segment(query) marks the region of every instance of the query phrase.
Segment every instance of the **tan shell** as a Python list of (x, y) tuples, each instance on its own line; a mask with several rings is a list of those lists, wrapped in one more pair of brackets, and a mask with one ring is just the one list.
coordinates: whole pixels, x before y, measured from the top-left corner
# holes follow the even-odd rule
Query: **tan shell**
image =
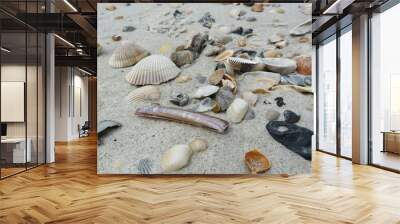
[(313, 94), (313, 92), (312, 88), (308, 86), (304, 87), (296, 85), (277, 85), (279, 86), (275, 86), (271, 89), (273, 90), (278, 89), (292, 89), (301, 93), (308, 94)]
[(243, 78), (240, 83), (241, 83), (240, 88), (240, 92), (250, 91), (257, 94), (262, 94), (269, 93), (270, 90), (275, 86), (279, 84), (280, 80), (280, 74), (277, 73), (258, 71), (255, 72), (248, 72), (241, 75), (245, 78)]
[(232, 50), (226, 50), (216, 56), (215, 59), (215, 61), (223, 61), (230, 57), (234, 54), (234, 51)]
[(249, 105), (254, 106), (255, 106), (258, 100), (258, 95), (255, 94), (249, 91), (246, 91), (241, 94), (243, 99), (249, 103)]
[(312, 69), (312, 64), (311, 60), (312, 60), (310, 56), (299, 56), (294, 59), (296, 59), (297, 67), (297, 72), (304, 75), (311, 75)]
[(159, 84), (170, 80), (176, 77), (180, 72), (180, 70), (169, 58), (162, 55), (152, 55), (145, 58), (135, 65), (129, 73), (125, 77), (128, 82), (134, 85), (140, 85)]
[(212, 85), (218, 85), (221, 81), (223, 77), (225, 72), (224, 69), (219, 69), (215, 71), (214, 70), (213, 74), (211, 74), (208, 78), (208, 83)]
[(264, 173), (265, 172), (270, 169), (271, 165), (271, 164), (267, 157), (261, 153), (259, 149), (254, 149), (245, 153), (245, 162), (252, 174)]
[(193, 151), (191, 152), (195, 153), (206, 150), (208, 147), (208, 142), (204, 139), (200, 138), (197, 138), (193, 139), (189, 144), (189, 148)]
[(152, 102), (157, 102), (160, 100), (161, 94), (161, 93), (158, 87), (157, 86), (149, 85), (150, 86), (145, 86), (132, 90), (127, 96), (128, 103), (129, 102), (143, 102), (147, 101)]
[(175, 79), (175, 82), (180, 83), (184, 83), (189, 81), (193, 79), (188, 75), (183, 75), (183, 74), (181, 75)]
[(109, 65), (112, 67), (116, 68), (120, 68), (130, 66), (135, 64), (145, 57), (149, 55), (150, 53), (141, 47), (132, 42), (126, 41), (124, 41), (119, 47), (115, 49), (109, 60)]
[(268, 50), (263, 53), (263, 56), (266, 58), (279, 58), (283, 56), (282, 52), (278, 50), (272, 49), (274, 50)]
[(264, 9), (263, 3), (254, 3), (254, 4), (251, 9), (252, 11), (257, 12), (262, 12)]

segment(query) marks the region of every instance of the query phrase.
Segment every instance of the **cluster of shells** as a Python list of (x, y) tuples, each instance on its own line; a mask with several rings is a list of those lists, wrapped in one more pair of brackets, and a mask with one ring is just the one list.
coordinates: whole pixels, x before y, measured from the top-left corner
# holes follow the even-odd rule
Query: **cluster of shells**
[[(190, 93), (174, 92), (169, 94), (170, 102), (179, 107), (187, 106), (193, 99), (197, 102), (191, 110), (196, 113), (210, 112), (215, 113), (225, 113), (228, 120), (233, 124), (242, 122), (249, 113), (254, 113), (251, 108), (256, 106), (259, 96), (267, 94), (276, 89), (286, 88), (306, 94), (312, 94), (311, 83), (311, 55), (292, 55), (285, 57), (281, 50), (288, 46), (289, 41), (295, 40), (302, 44), (310, 41), (308, 35), (311, 31), (311, 20), (306, 20), (290, 30), (288, 37), (277, 32), (268, 38), (268, 43), (260, 43), (253, 40), (255, 35), (251, 29), (219, 27), (224, 35), (210, 38), (207, 34), (199, 33), (195, 35), (185, 44), (178, 47), (169, 57), (157, 54), (152, 54), (143, 47), (131, 41), (122, 41), (109, 58), (109, 65), (114, 68), (123, 68), (133, 66), (125, 75), (125, 80), (132, 85), (139, 87), (132, 90), (126, 97), (129, 103), (150, 102), (155, 103), (159, 102), (161, 97), (160, 84), (173, 80), (178, 83), (184, 83), (193, 79), (189, 76), (181, 74), (181, 68), (194, 63), (198, 57), (202, 54), (208, 57), (213, 57), (216, 64), (215, 69), (207, 78), (207, 83)], [(171, 172), (180, 169), (188, 164), (192, 153), (204, 150), (208, 147), (207, 141), (197, 139), (188, 144), (176, 145), (166, 151), (162, 157), (161, 166), (164, 172)], [(271, 165), (267, 158), (260, 151), (255, 149), (245, 154), (245, 162), (252, 173), (259, 173), (267, 171)], [(270, 5), (263, 3), (249, 5), (253, 13), (261, 13)], [(233, 18), (242, 19), (244, 12), (234, 8), (230, 13)], [(284, 13), (281, 8), (270, 7), (276, 13)], [(207, 23), (212, 23), (209, 14)], [(101, 51), (100, 45), (97, 52)]]

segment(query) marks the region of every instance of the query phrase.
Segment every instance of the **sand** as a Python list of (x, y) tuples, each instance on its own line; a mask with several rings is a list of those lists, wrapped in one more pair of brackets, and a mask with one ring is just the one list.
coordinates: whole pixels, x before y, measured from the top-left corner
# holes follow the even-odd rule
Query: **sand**
[[(311, 130), (313, 129), (313, 96), (304, 94), (289, 90), (276, 90), (269, 95), (261, 96), (254, 110), (256, 115), (255, 119), (231, 125), (228, 133), (220, 134), (205, 129), (167, 121), (140, 118), (134, 115), (136, 108), (147, 104), (143, 103), (131, 104), (124, 100), (125, 96), (136, 87), (126, 82), (124, 76), (132, 68), (114, 69), (107, 64), (113, 50), (121, 43), (110, 40), (113, 34), (122, 35), (122, 40), (129, 40), (135, 42), (149, 51), (153, 54), (161, 54), (169, 56), (177, 46), (184, 44), (196, 33), (208, 31), (211, 37), (216, 33), (218, 25), (231, 25), (252, 28), (257, 36), (255, 43), (260, 43), (264, 45), (255, 47), (257, 50), (265, 48), (268, 42), (268, 36), (276, 32), (280, 32), (285, 35), (290, 45), (282, 50), (285, 57), (294, 53), (311, 55), (311, 43), (298, 43), (296, 38), (290, 37), (289, 30), (301, 22), (311, 18), (301, 12), (300, 4), (279, 4), (285, 11), (284, 15), (270, 12), (274, 7), (269, 6), (261, 13), (252, 12), (249, 7), (243, 5), (223, 4), (133, 4), (113, 4), (118, 8), (114, 11), (109, 11), (104, 8), (110, 4), (98, 4), (98, 41), (103, 47), (103, 52), (98, 58), (98, 121), (105, 120), (113, 120), (121, 123), (122, 127), (109, 133), (98, 148), (98, 174), (134, 174), (139, 173), (137, 167), (140, 160), (147, 158), (152, 161), (152, 173), (157, 174), (162, 173), (160, 165), (161, 157), (164, 151), (176, 144), (185, 144), (195, 137), (199, 137), (207, 139), (209, 146), (207, 150), (193, 155), (189, 164), (185, 167), (173, 173), (182, 174), (245, 174), (249, 173), (244, 161), (245, 152), (254, 148), (258, 148), (268, 157), (273, 165), (267, 174), (277, 174), (281, 173), (294, 174), (310, 172), (310, 162), (289, 150), (276, 141), (270, 136), (265, 127), (267, 123), (265, 115), (266, 111), (271, 108), (281, 112), (289, 108), (302, 116), (298, 124)], [(182, 69), (181, 74), (190, 75), (193, 79), (187, 83), (179, 84), (174, 81), (167, 82), (159, 86), (162, 92), (161, 105), (174, 106), (168, 100), (172, 91), (179, 91), (190, 94), (197, 88), (203, 85), (197, 81), (196, 76), (209, 76), (215, 68), (216, 63), (213, 59), (202, 54), (192, 65)], [(187, 21), (194, 20), (192, 24), (183, 25), (188, 31), (177, 36), (166, 33), (162, 34), (148, 31), (148, 26), (157, 26), (158, 22), (171, 17), (171, 15), (164, 16), (167, 12), (173, 13), (176, 9), (193, 12), (189, 15), (184, 16)], [(247, 15), (257, 17), (256, 21), (237, 20), (229, 16), (229, 11), (234, 8), (242, 9)], [(206, 12), (210, 12), (216, 21), (210, 31), (197, 22)], [(287, 104), (278, 108), (273, 99), (278, 96), (282, 96)], [(288, 26), (276, 27), (271, 27), (274, 19), (278, 19)], [(137, 29), (132, 32), (122, 32), (123, 27), (128, 25), (133, 26)], [(217, 114), (208, 111), (208, 114), (222, 118), (227, 119), (225, 112)], [(184, 108), (193, 108), (192, 103)], [(118, 16), (123, 16), (123, 19), (114, 19)], [(240, 36), (234, 36), (235, 40)]]

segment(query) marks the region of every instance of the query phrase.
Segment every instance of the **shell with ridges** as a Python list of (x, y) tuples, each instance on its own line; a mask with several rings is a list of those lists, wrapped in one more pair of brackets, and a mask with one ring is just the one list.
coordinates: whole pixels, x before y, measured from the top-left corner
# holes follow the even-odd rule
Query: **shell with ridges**
[(234, 51), (232, 50), (228, 50), (224, 51), (215, 57), (215, 61), (223, 61), (228, 58), (232, 56), (234, 53)]
[(235, 71), (250, 71), (253, 66), (257, 64), (257, 62), (248, 59), (236, 57), (230, 57), (224, 62), (227, 73), (232, 75), (235, 74)]
[(167, 57), (160, 55), (152, 55), (145, 58), (135, 65), (129, 73), (125, 77), (128, 82), (134, 85), (140, 85), (159, 84), (170, 80), (176, 77), (180, 73), (180, 69)]
[(146, 50), (136, 44), (132, 42), (126, 41), (124, 41), (119, 47), (115, 49), (112, 55), (109, 60), (109, 64), (111, 67), (118, 68), (127, 67), (133, 65), (137, 63), (142, 59), (149, 55), (150, 53)]
[(147, 86), (145, 86), (132, 90), (127, 96), (127, 100), (130, 102), (142, 102), (146, 101), (155, 102), (159, 101), (161, 96), (161, 93), (158, 87), (151, 85)]

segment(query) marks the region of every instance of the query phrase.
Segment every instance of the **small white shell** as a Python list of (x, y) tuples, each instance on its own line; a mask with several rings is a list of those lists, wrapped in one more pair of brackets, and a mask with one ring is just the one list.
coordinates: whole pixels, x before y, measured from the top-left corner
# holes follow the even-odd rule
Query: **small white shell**
[(199, 87), (195, 92), (193, 95), (193, 98), (200, 98), (209, 96), (215, 93), (219, 90), (219, 87), (212, 85), (204, 85), (206, 86)]
[(208, 144), (206, 140), (200, 138), (196, 138), (194, 139), (189, 143), (189, 147), (192, 151), (193, 152), (195, 153), (206, 150), (208, 148)]
[(141, 47), (132, 42), (126, 41), (124, 41), (119, 47), (115, 49), (112, 55), (109, 60), (109, 64), (111, 67), (118, 68), (127, 67), (135, 64), (145, 57), (149, 55), (150, 53)]
[(234, 123), (240, 123), (243, 119), (246, 114), (249, 107), (248, 103), (244, 100), (239, 98), (236, 98), (232, 103), (227, 110), (227, 115), (230, 121)]
[(165, 151), (162, 157), (161, 162), (161, 167), (164, 173), (165, 172), (170, 172), (178, 170), (182, 168), (187, 165), (189, 161), (192, 154), (192, 151), (187, 144), (182, 144), (180, 145), (176, 145)]
[(176, 77), (180, 73), (180, 69), (167, 57), (160, 55), (152, 55), (145, 58), (135, 65), (129, 73), (125, 77), (128, 82), (134, 85), (138, 85), (159, 84), (168, 81)]
[(232, 75), (235, 74), (235, 71), (245, 71), (243, 72), (249, 71), (251, 70), (253, 66), (257, 64), (257, 62), (248, 59), (236, 57), (230, 57), (224, 62), (227, 73)]
[(155, 102), (159, 101), (161, 96), (161, 93), (158, 87), (151, 85), (147, 86), (145, 86), (132, 90), (127, 96), (127, 100), (130, 102), (142, 102), (146, 101)]

